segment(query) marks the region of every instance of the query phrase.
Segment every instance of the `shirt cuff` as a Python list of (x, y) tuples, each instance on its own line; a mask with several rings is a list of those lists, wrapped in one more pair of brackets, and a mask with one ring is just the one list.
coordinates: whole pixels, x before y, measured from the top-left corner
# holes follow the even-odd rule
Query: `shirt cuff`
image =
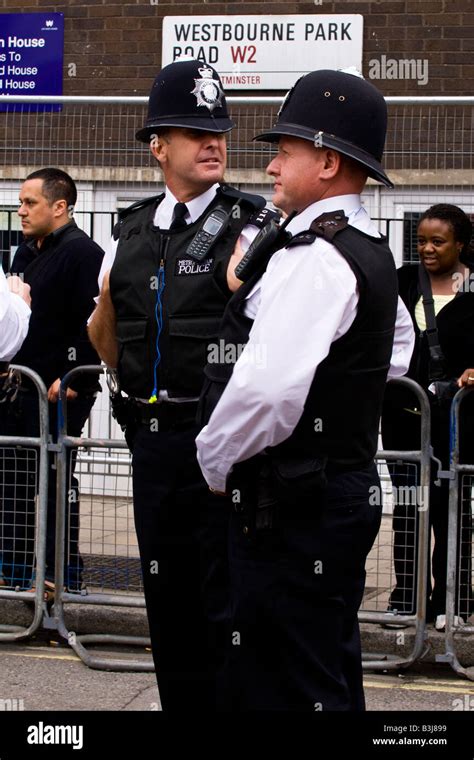
[(215, 468), (211, 470), (206, 468), (203, 463), (200, 451), (198, 449), (197, 454), (197, 459), (203, 475), (209, 487), (215, 491), (224, 492), (226, 491), (227, 474), (221, 473)]
[(226, 490), (228, 476), (232, 472), (233, 466), (239, 459), (239, 454), (244, 438), (243, 434), (235, 434), (225, 438), (225, 443), (223, 446), (221, 437), (211, 434), (209, 430), (209, 425), (206, 425), (201, 431), (196, 439), (197, 455), (197, 460), (204, 477), (210, 488), (217, 491), (225, 492)]

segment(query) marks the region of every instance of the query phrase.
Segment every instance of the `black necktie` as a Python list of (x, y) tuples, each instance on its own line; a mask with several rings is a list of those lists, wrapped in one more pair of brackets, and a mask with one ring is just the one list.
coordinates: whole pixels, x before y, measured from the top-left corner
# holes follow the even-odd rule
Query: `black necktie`
[(184, 203), (178, 202), (174, 208), (173, 216), (173, 220), (170, 226), (170, 230), (176, 230), (186, 228), (187, 224), (185, 220), (185, 217), (188, 212), (187, 207)]

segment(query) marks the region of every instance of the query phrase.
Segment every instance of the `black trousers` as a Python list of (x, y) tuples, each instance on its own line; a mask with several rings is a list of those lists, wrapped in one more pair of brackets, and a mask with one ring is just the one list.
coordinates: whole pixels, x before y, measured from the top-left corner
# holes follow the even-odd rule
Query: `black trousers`
[(381, 506), (370, 504), (371, 488), (380, 486), (375, 464), (365, 470), (343, 473), (331, 477), (326, 491), (315, 495), (308, 505), (300, 506), (296, 493), (294, 503), (281, 502), (275, 489), (271, 521), (263, 520), (261, 528), (252, 531), (245, 502), (234, 510), (230, 525), (231, 627), (225, 673), (228, 698), (226, 706), (229, 711), (288, 710), (297, 711), (364, 710), (360, 638), (357, 614), (363, 595), (365, 580), (365, 561), (380, 526)]
[(202, 477), (196, 458), (195, 438), (199, 430), (194, 424), (163, 432), (152, 432), (146, 424), (139, 426), (133, 445), (133, 485), (135, 521), (142, 567), (147, 611), (157, 678), (163, 710), (169, 712), (191, 713), (215, 711), (218, 706), (217, 691), (222, 668), (229, 621), (228, 588), (227, 536), (229, 513), (229, 501), (210, 492)]
[[(7, 584), (27, 589), (31, 584), (34, 576), (35, 550), (36, 497), (38, 490), (38, 462), (32, 450), (19, 447), (0, 447), (0, 556), (2, 563), (2, 574)], [(68, 461), (66, 477), (67, 487), (74, 495), (69, 501), (69, 513), (66, 518), (65, 583), (70, 590), (76, 590), (81, 586), (83, 563), (79, 551), (79, 509), (78, 482), (74, 475), (76, 456), (74, 451)], [(14, 402), (6, 401), (0, 405), (0, 434), (5, 435), (35, 437), (39, 435), (39, 410), (36, 390), (21, 391)], [(55, 566), (56, 502), (56, 470), (54, 454), (49, 454), (48, 479), (46, 545), (46, 579), (54, 582)], [(79, 437), (95, 401), (95, 396), (81, 396), (68, 403), (68, 434)], [(57, 404), (48, 403), (50, 434), (53, 441), (57, 441)]]

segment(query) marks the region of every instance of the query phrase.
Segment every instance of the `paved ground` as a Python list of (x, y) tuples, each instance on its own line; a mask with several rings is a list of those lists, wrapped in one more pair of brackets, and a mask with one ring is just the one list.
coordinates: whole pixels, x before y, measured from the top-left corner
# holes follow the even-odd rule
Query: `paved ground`
[[(400, 749), (405, 754), (405, 747), (376, 747), (373, 740), (382, 737), (434, 737), (433, 731), (443, 731), (435, 736), (447, 737), (448, 746), (409, 748), (418, 751), (423, 758), (454, 757), (458, 760), (472, 758), (472, 712), (474, 708), (474, 682), (460, 679), (447, 665), (420, 664), (402, 673), (366, 673), (364, 681), (368, 714), (333, 714), (306, 716), (279, 715), (263, 716), (222, 716), (203, 719), (194, 715), (194, 706), (173, 721), (163, 720), (154, 673), (129, 673), (92, 670), (80, 662), (70, 649), (42, 634), (29, 643), (0, 645), (0, 760), (21, 760), (25, 757), (49, 757), (57, 750), (56, 756), (68, 757), (72, 747), (33, 747), (26, 743), (32, 727), (57, 725), (83, 732), (83, 747), (78, 757), (98, 758), (104, 753), (113, 758), (143, 756), (154, 746), (158, 755), (165, 758), (175, 756), (177, 744), (184, 742), (188, 753), (205, 749), (208, 758), (210, 744), (218, 747), (220, 758), (232, 735), (234, 743), (263, 741), (268, 751), (276, 737), (292, 742), (292, 757), (300, 757), (307, 749), (296, 751), (295, 740), (302, 748), (330, 746), (334, 751), (363, 752), (363, 756), (390, 757)], [(121, 648), (120, 657), (136, 657), (138, 652)], [(111, 649), (97, 653), (110, 657)], [(463, 718), (463, 722), (453, 722), (455, 718)]]
[[(158, 726), (163, 729), (158, 690), (154, 672), (109, 672), (86, 667), (58, 635), (53, 619), (44, 618), (50, 630), (39, 630), (32, 640), (15, 643), (0, 641), (0, 760), (15, 760), (22, 755), (15, 743), (4, 745), (13, 723), (36, 712), (38, 721), (53, 720), (56, 713), (62, 721), (93, 720), (100, 736), (113, 736), (118, 744), (118, 755), (109, 747), (110, 756), (120, 756), (122, 735), (132, 736), (134, 752), (141, 747), (136, 737), (153, 738)], [(127, 468), (118, 457), (115, 465), (107, 464), (103, 475), (89, 474), (90, 461), (84, 463), (81, 478), (81, 549), (85, 562), (88, 593), (126, 594), (134, 605), (141, 597), (141, 584)], [(437, 660), (444, 652), (444, 637), (429, 626), (423, 648), (423, 661), (407, 670), (365, 672), (365, 687), (368, 716), (352, 716), (352, 724), (361, 729), (369, 719), (373, 721), (380, 715), (384, 722), (407, 720), (448, 721), (460, 716), (468, 719), (474, 708), (474, 681), (460, 679), (447, 664), (440, 665)], [(141, 608), (69, 603), (66, 607), (66, 626), (71, 635), (115, 633), (142, 637), (147, 635), (145, 611)], [(368, 559), (366, 591), (362, 611), (384, 613), (394, 580), (392, 557), (392, 523), (390, 514), (386, 514), (376, 543)], [(388, 630), (376, 624), (363, 623), (362, 628), (363, 651), (370, 657), (408, 657), (415, 643), (414, 628), (403, 631)], [(19, 600), (3, 599), (0, 589), (0, 624), (28, 626), (32, 618), (31, 607)], [(100, 656), (151, 662), (151, 653), (144, 648), (101, 650), (88, 644), (88, 651)], [(459, 656), (464, 665), (474, 665), (474, 634), (458, 637)], [(457, 753), (456, 760), (467, 757), (472, 760), (471, 741), (466, 741), (467, 754)], [(356, 741), (357, 733), (344, 735), (343, 730), (338, 738)], [(194, 712), (191, 704), (189, 716), (182, 716), (183, 727)], [(342, 727), (350, 719), (348, 715), (338, 718)], [(430, 757), (429, 752), (424, 748), (423, 757)], [(213, 719), (213, 732), (218, 726)]]
[[(41, 631), (29, 642), (2, 643), (0, 649), (0, 710), (14, 708), (28, 710), (79, 710), (156, 711), (160, 709), (159, 696), (154, 672), (110, 672), (92, 669), (84, 665), (70, 648), (62, 643), (56, 633)], [(474, 682), (459, 677), (449, 666), (430, 663), (419, 663), (405, 671), (365, 672), (365, 686), (368, 710), (410, 711), (415, 710), (456, 711), (469, 704), (474, 711)], [(149, 650), (142, 648), (95, 647), (91, 645), (88, 650), (106, 658), (118, 656), (123, 659), (149, 658)]]

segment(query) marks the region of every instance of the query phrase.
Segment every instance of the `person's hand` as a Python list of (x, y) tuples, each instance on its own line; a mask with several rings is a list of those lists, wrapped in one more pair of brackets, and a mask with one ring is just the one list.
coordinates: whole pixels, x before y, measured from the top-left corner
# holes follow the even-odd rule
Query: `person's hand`
[[(59, 392), (61, 381), (58, 377), (51, 385), (48, 390), (48, 401), (53, 403), (57, 402), (59, 396)], [(66, 395), (68, 401), (77, 398), (78, 395), (76, 391), (68, 387)]]
[(12, 275), (7, 278), (7, 282), (10, 292), (14, 293), (20, 296), (30, 308), (31, 304), (30, 286), (23, 281), (18, 275)]
[(210, 492), (217, 496), (226, 496), (226, 492), (220, 491), (215, 489), (211, 487), (209, 487)]
[(236, 243), (234, 250), (229, 260), (227, 271), (227, 284), (231, 292), (236, 292), (242, 283), (235, 275), (234, 271), (236, 267), (240, 262), (244, 254), (240, 242), (240, 237)]
[(465, 387), (474, 387), (474, 368), (466, 369), (460, 377), (458, 378), (457, 383), (460, 388)]

